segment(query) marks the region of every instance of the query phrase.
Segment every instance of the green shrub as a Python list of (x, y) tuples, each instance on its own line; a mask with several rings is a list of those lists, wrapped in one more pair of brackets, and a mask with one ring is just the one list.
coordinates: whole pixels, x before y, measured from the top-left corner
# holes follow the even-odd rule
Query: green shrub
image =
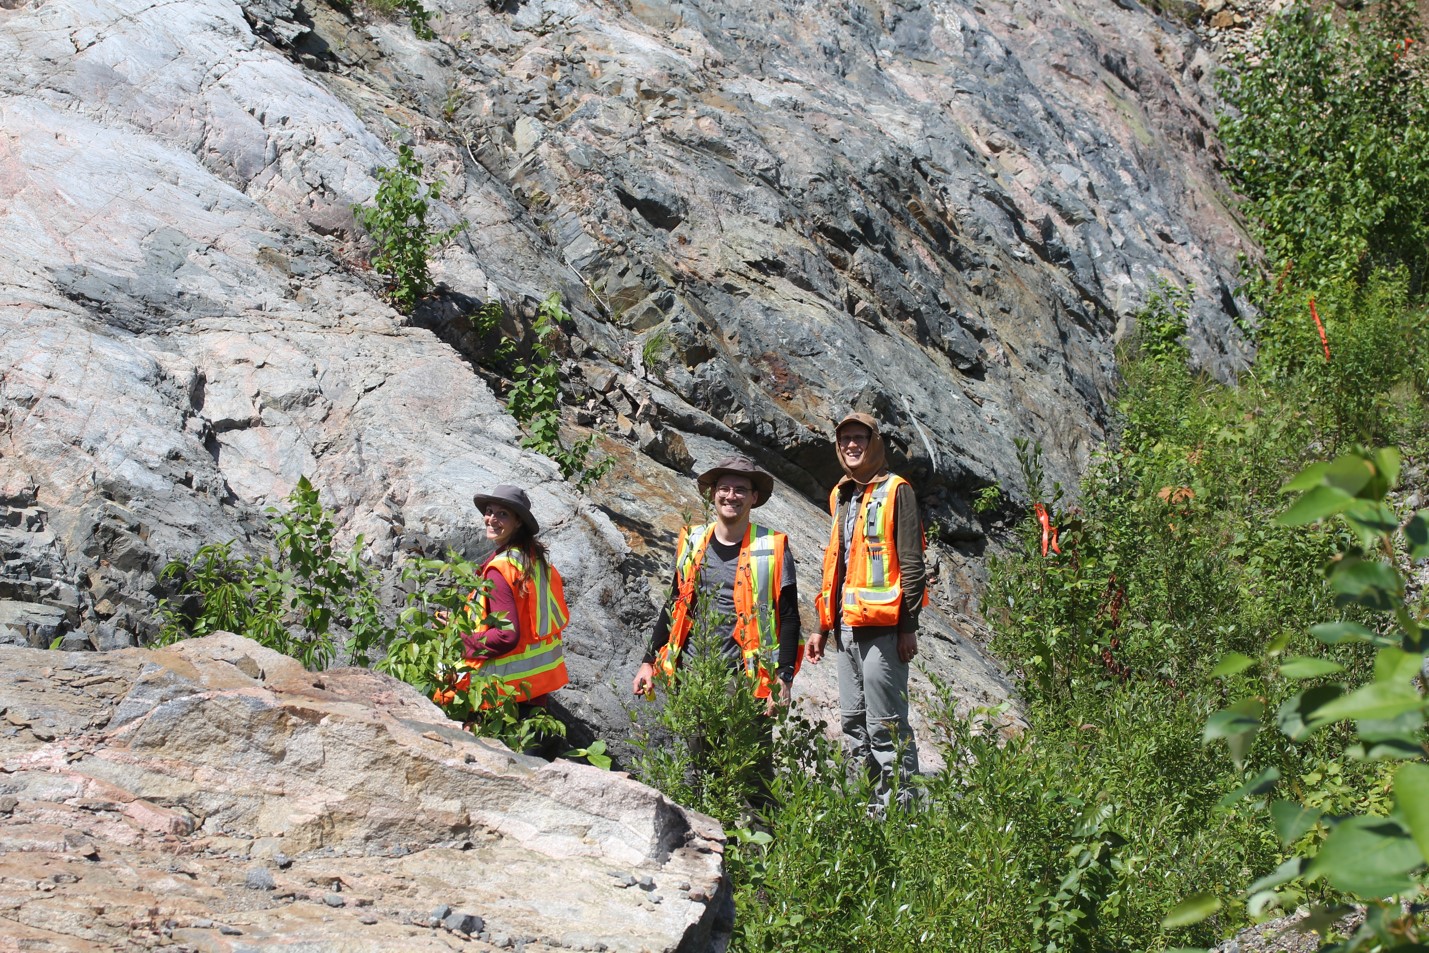
[(985, 711), (973, 719), (943, 716), (951, 732), (948, 770), (920, 779), (922, 809), (870, 817), (866, 778), (847, 764), (838, 742), (829, 739), (826, 726), (795, 715), (780, 724), (774, 801), (766, 832), (736, 832), (729, 856), (737, 909), (734, 950), (822, 950), (1139, 951), (1166, 947), (1169, 937), (1159, 926), (1165, 911), (1189, 889), (1233, 890), (1245, 867), (1273, 861), (1273, 839), (1258, 834), (1255, 819), (1212, 810), (1230, 771), (1196, 741), (1196, 726), (1211, 708), (1185, 705), (1160, 686), (1141, 684), (1103, 704), (1087, 704), (1077, 715), (1093, 715), (1095, 722), (1034, 712), (1035, 732), (1003, 738), (994, 730), (999, 714)]
[(375, 12), (384, 17), (407, 16), (414, 34), (420, 39), (428, 41), (436, 40), (436, 34), (431, 25), (433, 13), (424, 7), (420, 0), (365, 0), (366, 4)]
[[(1329, 735), (1342, 752), (1314, 770), (1291, 779), (1276, 764), (1264, 765), (1225, 800), (1253, 799), (1292, 856), (1245, 889), (1244, 900), (1252, 916), (1311, 902), (1313, 920), (1323, 929), (1340, 917), (1343, 901), (1364, 905), (1364, 920), (1345, 940), (1321, 948), (1339, 953), (1388, 949), (1412, 950), (1429, 940), (1429, 921), (1422, 906), (1429, 875), (1429, 765), (1426, 761), (1423, 677), (1429, 645), (1423, 607), (1408, 604), (1401, 564), (1429, 558), (1429, 509), (1403, 519), (1385, 502), (1399, 475), (1400, 459), (1396, 450), (1359, 451), (1308, 468), (1284, 487), (1300, 494), (1279, 522), (1294, 528), (1338, 516), (1354, 541), (1325, 568), (1336, 606), (1350, 615), (1310, 627), (1311, 635), (1327, 646), (1357, 645), (1373, 652), (1373, 670), (1356, 674), (1325, 655), (1287, 655), (1284, 640), (1270, 642), (1260, 660), (1235, 655), (1224, 660), (1219, 671), (1232, 675), (1259, 666), (1266, 680), (1286, 682), (1294, 691), (1274, 710), (1256, 696), (1244, 698), (1207, 720), (1206, 740), (1225, 739), (1237, 765), (1257, 763), (1255, 740), (1268, 717), (1289, 742), (1302, 746)], [(1199, 896), (1184, 902), (1183, 920), (1215, 908), (1213, 902)], [(1271, 800), (1278, 787), (1289, 798)]]
[(1423, 426), (1422, 408), (1429, 355), (1425, 313), (1411, 305), (1406, 271), (1375, 271), (1363, 285), (1330, 281), (1313, 300), (1326, 333), (1323, 343), (1309, 307), (1311, 296), (1298, 292), (1271, 298), (1261, 319), (1257, 339), (1259, 350), (1255, 373), (1262, 379), (1274, 379), (1281, 388), (1298, 391), (1302, 407), (1312, 415), (1331, 452), (1358, 443), (1402, 442)]
[(637, 733), (632, 741), (638, 753), (632, 765), (635, 776), (680, 803), (713, 816), (731, 828), (746, 821), (763, 796), (769, 763), (772, 720), (764, 714), (765, 702), (754, 697), (749, 680), (730, 666), (717, 633), (719, 618), (704, 604), (694, 614), (691, 631), (674, 680), (657, 673), (657, 695), (638, 704), (631, 717)]
[(180, 639), (224, 631), (245, 635), (265, 646), (300, 660), (309, 670), (329, 667), (341, 656), (347, 664), (367, 665), (374, 650), (380, 650), (387, 634), (375, 588), (377, 579), (362, 558), (362, 536), (346, 552), (336, 549), (334, 523), (319, 501), (318, 492), (304, 476), (287, 499), (288, 509), (268, 508), (275, 535), (276, 555), (242, 559), (233, 555), (234, 541), (201, 546), (191, 561), (171, 561), (161, 573), (161, 578), (178, 584), (179, 598), (160, 601), (161, 628), (155, 644), (169, 644)]
[(1429, 120), (1429, 90), (1415, 56), (1405, 55), (1420, 39), (1414, 6), (1399, 0), (1382, 0), (1364, 14), (1350, 14), (1346, 24), (1336, 24), (1333, 14), (1300, 3), (1270, 20), (1260, 44), (1237, 59), (1222, 77), (1221, 93), (1232, 110), (1219, 121), (1231, 179), (1245, 198), (1244, 206), (1277, 274), (1292, 269), (1312, 291), (1323, 281), (1361, 282), (1376, 267), (1404, 267), (1415, 295), (1423, 288), (1429, 260)]
[(389, 292), (395, 307), (408, 314), (432, 288), (428, 264), (431, 252), (452, 238), (466, 226), (463, 222), (444, 230), (434, 231), (427, 222), (430, 204), (439, 198), (443, 184), (439, 178), (424, 187), (422, 183), (423, 164), (416, 159), (410, 146), (404, 144), (398, 147), (398, 165), (378, 170), (379, 187), (372, 204), (354, 210), (357, 219), (374, 241), (373, 269), (389, 278)]
[(559, 334), (559, 324), (569, 319), (558, 293), (553, 293), (541, 302), (532, 332), (529, 360), (517, 365), (507, 397), (508, 412), (529, 432), (520, 445), (541, 453), (557, 463), (564, 479), (573, 481), (578, 490), (583, 490), (597, 482), (614, 466), (615, 460), (609, 457), (593, 464), (589, 459), (597, 440), (593, 433), (570, 447), (565, 444), (560, 435), (560, 378), (551, 340)]

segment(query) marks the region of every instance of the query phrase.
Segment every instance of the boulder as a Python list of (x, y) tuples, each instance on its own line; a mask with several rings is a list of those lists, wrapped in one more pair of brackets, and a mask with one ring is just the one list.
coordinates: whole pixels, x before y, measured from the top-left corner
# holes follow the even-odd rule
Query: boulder
[[(162, 650), (128, 649), (99, 654), (0, 647), (6, 678), (0, 686), (0, 796), (9, 813), (0, 829), (0, 869), (7, 938), (24, 949), (100, 950), (172, 945), (199, 951), (274, 949), (448, 950), (447, 934), (468, 937), (473, 950), (498, 950), (495, 935), (525, 938), (525, 950), (709, 950), (728, 895), (723, 869), (723, 832), (712, 819), (683, 810), (655, 791), (621, 775), (563, 761), (547, 764), (464, 732), (408, 686), (362, 668), (314, 673), (247, 640), (223, 633)], [(662, 888), (659, 905), (622, 883), (647, 878)]]

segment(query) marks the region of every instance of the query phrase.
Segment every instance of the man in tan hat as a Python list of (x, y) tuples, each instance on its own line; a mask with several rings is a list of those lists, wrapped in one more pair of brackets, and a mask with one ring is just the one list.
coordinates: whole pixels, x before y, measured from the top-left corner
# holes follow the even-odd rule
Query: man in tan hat
[[(796, 576), (786, 535), (751, 522), (751, 511), (770, 499), (774, 479), (744, 456), (734, 456), (721, 462), (698, 477), (698, 486), (713, 508), (713, 522), (686, 527), (680, 535), (671, 597), (660, 616), (631, 689), (638, 696), (652, 691), (657, 672), (672, 678), (696, 617), (711, 607), (723, 653), (753, 680), (755, 697), (767, 698), (771, 713), (777, 701), (785, 701), (802, 655)], [(761, 659), (777, 652), (775, 672), (773, 676)]]
[(917, 771), (917, 751), (908, 717), (909, 665), (917, 653), (917, 627), (922, 606), (927, 602), (921, 519), (912, 485), (887, 469), (884, 443), (876, 421), (869, 415), (851, 412), (835, 428), (836, 452), (845, 475), (830, 494), (831, 532), (824, 559), (822, 585), (817, 604), (820, 631), (808, 639), (807, 653), (811, 664), (822, 658), (828, 637), (832, 634), (837, 654), (841, 716), (844, 730), (875, 786), (873, 809), (885, 810), (896, 782), (900, 804), (910, 804), (914, 793), (908, 782)]

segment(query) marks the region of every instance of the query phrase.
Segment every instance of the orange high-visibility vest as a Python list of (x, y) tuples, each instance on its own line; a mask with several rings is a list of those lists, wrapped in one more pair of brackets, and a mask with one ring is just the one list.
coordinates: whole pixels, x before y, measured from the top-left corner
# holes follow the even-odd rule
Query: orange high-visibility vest
[[(773, 677), (759, 659), (761, 646), (778, 649), (778, 596), (782, 586), (782, 571), (787, 543), (786, 535), (751, 523), (742, 542), (736, 567), (733, 597), (736, 615), (732, 635), (742, 651), (746, 675), (755, 680), (754, 695), (761, 698), (769, 696)], [(672, 608), (668, 641), (657, 653), (655, 665), (657, 670), (672, 678), (693, 625), (699, 574), (715, 523), (684, 528), (679, 541), (676, 568), (676, 597)], [(803, 648), (802, 638), (794, 669), (801, 665)]]
[[(898, 624), (901, 611), (901, 576), (894, 536), (896, 490), (908, 480), (891, 473), (887, 478), (864, 487), (857, 503), (859, 509), (850, 544), (839, 612), (844, 622), (851, 627), (893, 627)], [(822, 586), (816, 601), (820, 630), (828, 633), (835, 626), (834, 588), (838, 580), (841, 528), (838, 516), (838, 486), (830, 493), (829, 506), (833, 518), (830, 539), (824, 554)]]
[[(568, 622), (568, 610), (564, 597), (562, 578), (556, 568), (539, 559), (531, 571), (526, 570), (527, 556), (514, 546), (494, 555), (482, 569), (495, 567), (515, 592), (520, 636), (517, 644), (510, 652), (492, 658), (468, 660), (467, 665), (483, 675), (498, 677), (505, 686), (505, 692), (521, 702), (544, 695), (567, 684), (568, 676), (560, 634)], [(469, 611), (478, 622), (487, 616), (489, 610), (486, 592), (474, 592)]]

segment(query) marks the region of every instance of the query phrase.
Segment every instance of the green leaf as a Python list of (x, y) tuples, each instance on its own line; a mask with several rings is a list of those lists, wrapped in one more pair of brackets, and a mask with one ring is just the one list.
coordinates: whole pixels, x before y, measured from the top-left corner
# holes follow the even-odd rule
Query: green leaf
[(1331, 588), (1336, 592), (1336, 604), (1342, 606), (1353, 603), (1378, 611), (1391, 611), (1402, 597), (1402, 580), (1394, 568), (1385, 563), (1350, 555), (1334, 563), (1329, 572)]
[(1162, 929), (1170, 930), (1192, 925), (1200, 922), (1218, 911), (1221, 906), (1221, 901), (1210, 893), (1199, 893), (1178, 903), (1166, 916), (1161, 923)]
[(1405, 527), (1404, 532), (1409, 544), (1410, 557), (1414, 560), (1429, 558), (1429, 509), (1419, 511), (1413, 516)]
[(1375, 680), (1383, 682), (1409, 682), (1421, 675), (1424, 659), (1422, 654), (1406, 652), (1396, 647), (1387, 647), (1380, 650), (1376, 657), (1374, 666)]
[(1230, 652), (1225, 655), (1210, 673), (1210, 677), (1224, 677), (1239, 674), (1256, 664), (1255, 660), (1240, 652)]
[(1286, 699), (1278, 709), (1276, 718), (1278, 727), (1290, 739), (1299, 742), (1307, 740), (1322, 723), (1319, 719), (1318, 710), (1342, 696), (1342, 688), (1337, 685), (1324, 685), (1307, 689)]
[(1296, 657), (1286, 660), (1279, 668), (1279, 673), (1284, 677), (1291, 679), (1307, 679), (1335, 673), (1343, 671), (1343, 666), (1327, 659), (1308, 657)]
[(1275, 870), (1252, 883), (1246, 890), (1247, 895), (1253, 894), (1285, 884), (1301, 876), (1309, 864), (1309, 859), (1301, 857), (1292, 857), (1283, 862)]
[(1329, 462), (1317, 462), (1304, 469), (1296, 476), (1281, 487), (1281, 493), (1304, 491), (1322, 485), (1330, 466)]
[(1343, 455), (1330, 463), (1326, 470), (1322, 481), (1324, 485), (1332, 487), (1350, 495), (1356, 495), (1374, 480), (1376, 472), (1373, 462), (1361, 455), (1352, 453)]
[(1360, 535), (1363, 543), (1367, 544), (1375, 538), (1391, 536), (1398, 528), (1399, 524), (1398, 517), (1390, 507), (1380, 501), (1356, 500), (1343, 510), (1342, 515)]
[(1403, 713), (1391, 719), (1362, 719), (1357, 722), (1357, 728), (1361, 739), (1373, 742), (1395, 740), (1406, 738), (1411, 739), (1417, 752), (1422, 756), (1423, 752), (1418, 740), (1425, 723), (1425, 713), (1422, 709)]
[(1376, 470), (1374, 481), (1370, 488), (1375, 499), (1381, 498), (1398, 483), (1398, 479), (1401, 467), (1401, 457), (1397, 448), (1391, 447), (1385, 447), (1374, 451), (1371, 458)]
[(1217, 807), (1228, 808), (1247, 797), (1258, 796), (1272, 790), (1281, 777), (1280, 771), (1273, 767), (1269, 767), (1244, 783), (1240, 787), (1221, 798)]
[(1282, 843), (1287, 846), (1300, 838), (1315, 825), (1323, 813), (1321, 809), (1308, 807), (1291, 801), (1276, 801), (1269, 807), (1275, 830)]
[(1407, 763), (1399, 767), (1395, 774), (1393, 788), (1395, 801), (1422, 859), (1429, 861), (1429, 764), (1419, 763)]
[(1277, 517), (1276, 522), (1285, 526), (1301, 526), (1329, 517), (1341, 512), (1353, 502), (1354, 497), (1336, 488), (1327, 486), (1318, 486), (1302, 494), (1288, 510)]
[(1203, 740), (1208, 741), (1223, 738), (1227, 741), (1232, 757), (1238, 765), (1242, 763), (1260, 726), (1260, 718), (1264, 709), (1263, 704), (1254, 699), (1242, 699), (1228, 708), (1215, 713), (1208, 719), (1203, 734)]
[(1310, 629), (1311, 635), (1323, 643), (1333, 645), (1351, 641), (1364, 642), (1380, 645), (1390, 644), (1390, 642), (1364, 626), (1354, 622), (1340, 621), (1314, 625)]
[(1424, 862), (1416, 843), (1398, 823), (1385, 817), (1355, 816), (1342, 821), (1333, 828), (1306, 872), (1311, 879), (1322, 877), (1335, 887), (1367, 899), (1388, 897), (1415, 889), (1415, 881), (1406, 875)]
[(1310, 721), (1317, 725), (1344, 719), (1392, 719), (1404, 713), (1421, 709), (1425, 702), (1410, 684), (1374, 682), (1363, 686), (1351, 693), (1330, 702), (1310, 712)]

